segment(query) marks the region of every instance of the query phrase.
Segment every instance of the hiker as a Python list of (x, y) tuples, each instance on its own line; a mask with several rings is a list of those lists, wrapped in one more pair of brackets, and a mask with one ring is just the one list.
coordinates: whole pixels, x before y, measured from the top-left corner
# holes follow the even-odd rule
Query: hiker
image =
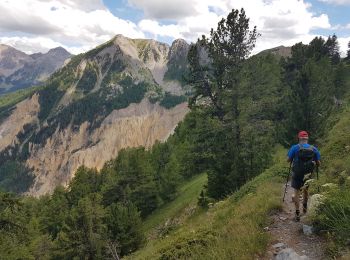
[(298, 134), (299, 143), (292, 146), (288, 153), (287, 161), (292, 163), (292, 178), (291, 185), (294, 190), (293, 202), (294, 202), (296, 208), (295, 217), (295, 221), (300, 221), (299, 196), (301, 189), (303, 190), (303, 213), (306, 213), (307, 209), (308, 195), (308, 185), (304, 183), (310, 178), (316, 165), (317, 168), (320, 164), (320, 153), (317, 148), (309, 144), (308, 145), (309, 134), (305, 131), (300, 131)]

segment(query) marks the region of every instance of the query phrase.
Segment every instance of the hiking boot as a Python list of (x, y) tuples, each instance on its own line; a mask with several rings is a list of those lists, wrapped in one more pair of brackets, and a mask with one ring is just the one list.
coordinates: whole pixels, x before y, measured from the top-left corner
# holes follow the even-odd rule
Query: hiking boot
[(303, 213), (305, 214), (307, 211), (307, 202), (305, 203), (303, 203)]
[(300, 211), (298, 210), (296, 210), (295, 215), (295, 221), (298, 222), (300, 221)]

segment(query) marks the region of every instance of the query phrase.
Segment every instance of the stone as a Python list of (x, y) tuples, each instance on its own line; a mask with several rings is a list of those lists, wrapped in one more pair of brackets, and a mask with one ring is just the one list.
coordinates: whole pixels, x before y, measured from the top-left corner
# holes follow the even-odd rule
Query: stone
[(306, 235), (312, 235), (313, 233), (313, 227), (308, 225), (305, 225), (304, 223), (303, 228), (303, 233)]
[(325, 201), (325, 196), (320, 194), (315, 194), (310, 197), (308, 205), (308, 210), (307, 215), (310, 217), (317, 216), (317, 211), (320, 206), (321, 204), (322, 206), (324, 199)]
[(306, 256), (305, 255), (301, 256), (296, 253), (292, 248), (286, 248), (282, 250), (275, 256), (275, 260), (307, 260), (310, 259)]
[(280, 243), (275, 244), (272, 246), (275, 250), (279, 250), (284, 248), (287, 246), (285, 244), (280, 242)]
[(287, 220), (287, 218), (285, 217), (279, 217), (279, 219), (283, 221)]

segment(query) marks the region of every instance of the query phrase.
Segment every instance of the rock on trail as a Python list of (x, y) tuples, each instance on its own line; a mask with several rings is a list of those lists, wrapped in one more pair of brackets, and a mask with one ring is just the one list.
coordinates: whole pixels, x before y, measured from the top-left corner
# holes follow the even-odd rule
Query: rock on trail
[[(305, 215), (301, 213), (301, 222), (294, 222), (295, 207), (292, 198), (293, 190), (288, 183), (288, 188), (285, 201), (283, 205), (282, 210), (271, 216), (271, 224), (264, 229), (270, 233), (273, 239), (269, 249), (266, 255), (263, 259), (288, 260), (316, 260), (325, 259), (324, 250), (324, 245), (325, 241), (320, 237), (311, 232), (309, 232), (311, 228), (305, 221)], [(283, 195), (284, 187), (283, 185), (283, 192), (281, 189), (281, 195)], [(303, 229), (307, 231), (305, 235)]]

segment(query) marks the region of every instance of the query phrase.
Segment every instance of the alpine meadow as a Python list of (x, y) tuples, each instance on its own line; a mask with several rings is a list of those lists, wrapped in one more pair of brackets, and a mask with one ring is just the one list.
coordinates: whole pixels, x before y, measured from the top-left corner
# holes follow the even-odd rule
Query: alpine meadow
[[(0, 96), (0, 259), (162, 259), (349, 259), (350, 252), (350, 41), (345, 58), (340, 54), (338, 36), (315, 37), (307, 44), (299, 42), (290, 47), (277, 47), (252, 55), (257, 41), (262, 35), (250, 20), (243, 8), (233, 10), (218, 22), (217, 27), (191, 44), (179, 38), (170, 45), (153, 40), (133, 39), (119, 35), (92, 50), (76, 55), (65, 54), (68, 60), (45, 80)], [(293, 221), (294, 212), (286, 212), (286, 205), (293, 205), (289, 199), (282, 201), (285, 186), (289, 195), (292, 191), (288, 179), (291, 172), (287, 158), (288, 149), (299, 140), (295, 137), (302, 129), (310, 134), (309, 140), (321, 153), (321, 163), (308, 182), (309, 207), (298, 223)], [(273, 230), (276, 220), (284, 222), (286, 240), (276, 236)], [(304, 239), (306, 250), (288, 242), (288, 238)], [(312, 234), (303, 234), (305, 227), (312, 227)], [(278, 242), (283, 243), (283, 248), (277, 248)], [(281, 220), (282, 213), (288, 216)]]

